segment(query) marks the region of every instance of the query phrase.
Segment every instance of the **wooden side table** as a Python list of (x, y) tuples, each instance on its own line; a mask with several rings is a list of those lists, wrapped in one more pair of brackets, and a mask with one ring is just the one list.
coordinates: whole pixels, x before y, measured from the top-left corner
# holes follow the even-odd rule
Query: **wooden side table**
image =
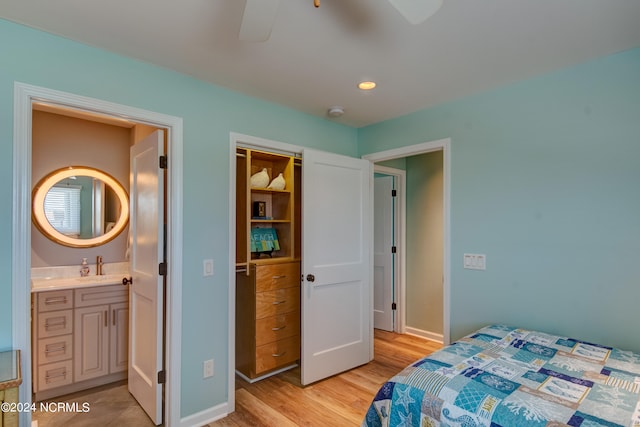
[[(10, 351), (0, 352), (0, 404), (5, 403), (14, 404), (18, 404), (18, 388), (22, 381), (20, 359), (20, 350), (12, 350)], [(18, 427), (19, 411), (0, 411), (0, 427)]]

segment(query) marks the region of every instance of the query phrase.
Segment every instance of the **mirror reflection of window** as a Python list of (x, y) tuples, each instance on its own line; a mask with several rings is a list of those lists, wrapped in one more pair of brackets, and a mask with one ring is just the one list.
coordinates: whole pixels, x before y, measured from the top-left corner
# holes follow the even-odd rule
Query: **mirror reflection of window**
[(44, 205), (45, 214), (50, 224), (62, 234), (72, 237), (78, 237), (80, 234), (80, 214), (81, 210), (80, 205), (80, 196), (82, 187), (78, 185), (65, 185), (63, 186), (55, 186), (50, 189), (45, 198)]
[(93, 168), (80, 166), (68, 166), (52, 172), (43, 178), (34, 186), (32, 207), (33, 211), (33, 223), (47, 238), (59, 244), (70, 247), (92, 247), (101, 245), (110, 241), (120, 234), (127, 224), (129, 219), (128, 199), (126, 191), (118, 181), (106, 173)]

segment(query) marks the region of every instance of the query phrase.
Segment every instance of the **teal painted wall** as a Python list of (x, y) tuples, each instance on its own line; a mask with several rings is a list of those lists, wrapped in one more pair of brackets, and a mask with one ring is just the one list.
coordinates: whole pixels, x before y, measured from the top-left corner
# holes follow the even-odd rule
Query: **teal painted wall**
[[(498, 322), (545, 330), (640, 351), (637, 314), (640, 297), (640, 275), (637, 266), (640, 255), (640, 49), (634, 49), (567, 69), (360, 129), (358, 135), (360, 155), (450, 137), (451, 141), (451, 333), (454, 340), (487, 323)], [(462, 253), (483, 253), (487, 255), (487, 271), (463, 270)]]
[[(5, 21), (0, 19), (0, 123), (0, 198), (12, 201), (13, 92), (15, 81), (91, 97), (184, 118), (184, 230), (183, 277), (181, 282), (183, 297), (181, 410), (183, 418), (227, 401), (228, 284), (229, 272), (227, 267), (228, 253), (229, 135), (231, 131), (352, 156), (357, 154), (357, 130), (264, 101), (246, 96), (161, 68), (113, 54)], [(12, 233), (12, 210), (7, 207), (0, 212), (0, 269), (6, 278), (11, 277), (12, 265), (11, 239)], [(0, 349), (11, 347), (11, 281), (6, 279), (0, 285)], [(217, 365), (215, 378), (202, 380), (202, 361), (214, 357)], [(205, 257), (216, 260), (216, 274), (211, 278), (202, 278), (202, 261)]]

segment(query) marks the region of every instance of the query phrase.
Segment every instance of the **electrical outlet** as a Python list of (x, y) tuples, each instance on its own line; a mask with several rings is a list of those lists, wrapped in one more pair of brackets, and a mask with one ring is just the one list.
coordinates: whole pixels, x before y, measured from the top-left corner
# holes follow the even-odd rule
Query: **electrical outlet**
[(214, 374), (214, 360), (212, 359), (208, 359), (210, 360), (205, 360), (203, 363), (203, 378), (208, 378), (213, 376)]

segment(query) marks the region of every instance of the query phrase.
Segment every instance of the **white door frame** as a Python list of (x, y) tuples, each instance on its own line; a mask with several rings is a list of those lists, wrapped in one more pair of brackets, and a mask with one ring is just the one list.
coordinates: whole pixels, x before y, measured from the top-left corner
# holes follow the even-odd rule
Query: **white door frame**
[(396, 230), (396, 239), (395, 244), (398, 249), (394, 262), (394, 273), (393, 302), (396, 302), (396, 309), (393, 314), (394, 318), (394, 332), (403, 334), (406, 333), (405, 299), (406, 285), (406, 220), (406, 171), (399, 169), (379, 165), (374, 163), (374, 173), (380, 173), (386, 175), (396, 177), (396, 199), (394, 220), (394, 226)]
[[(31, 350), (31, 323), (30, 318), (31, 296), (30, 288), (31, 250), (31, 195), (32, 181), (31, 177), (32, 133), (32, 103), (38, 101), (122, 118), (166, 129), (168, 133), (168, 153), (171, 166), (168, 171), (167, 199), (168, 203), (167, 222), (168, 226), (167, 243), (168, 274), (167, 279), (166, 344), (165, 363), (167, 374), (165, 389), (165, 426), (176, 426), (180, 424), (181, 336), (181, 318), (182, 294), (180, 284), (182, 280), (182, 242), (183, 134), (183, 122), (182, 118), (36, 86), (14, 82), (13, 196), (13, 237), (12, 242), (13, 258), (12, 281), (12, 347), (22, 350), (23, 382), (20, 388), (19, 401), (25, 403), (32, 401)], [(20, 425), (31, 425), (31, 413), (24, 412), (20, 414)]]
[[(409, 146), (392, 149), (365, 155), (361, 157), (374, 163), (389, 160), (407, 157), (437, 151), (443, 151), (443, 225), (444, 229), (443, 248), (443, 344), (448, 345), (450, 341), (450, 282), (451, 272), (450, 249), (450, 196), (451, 144), (451, 138), (446, 138)], [(398, 298), (398, 314), (400, 318), (400, 333), (404, 333), (406, 326), (406, 258), (406, 215), (404, 201), (401, 206), (400, 236), (401, 240), (401, 248), (399, 260), (401, 277)], [(405, 186), (403, 184), (399, 193), (403, 193), (403, 200), (406, 200)]]

